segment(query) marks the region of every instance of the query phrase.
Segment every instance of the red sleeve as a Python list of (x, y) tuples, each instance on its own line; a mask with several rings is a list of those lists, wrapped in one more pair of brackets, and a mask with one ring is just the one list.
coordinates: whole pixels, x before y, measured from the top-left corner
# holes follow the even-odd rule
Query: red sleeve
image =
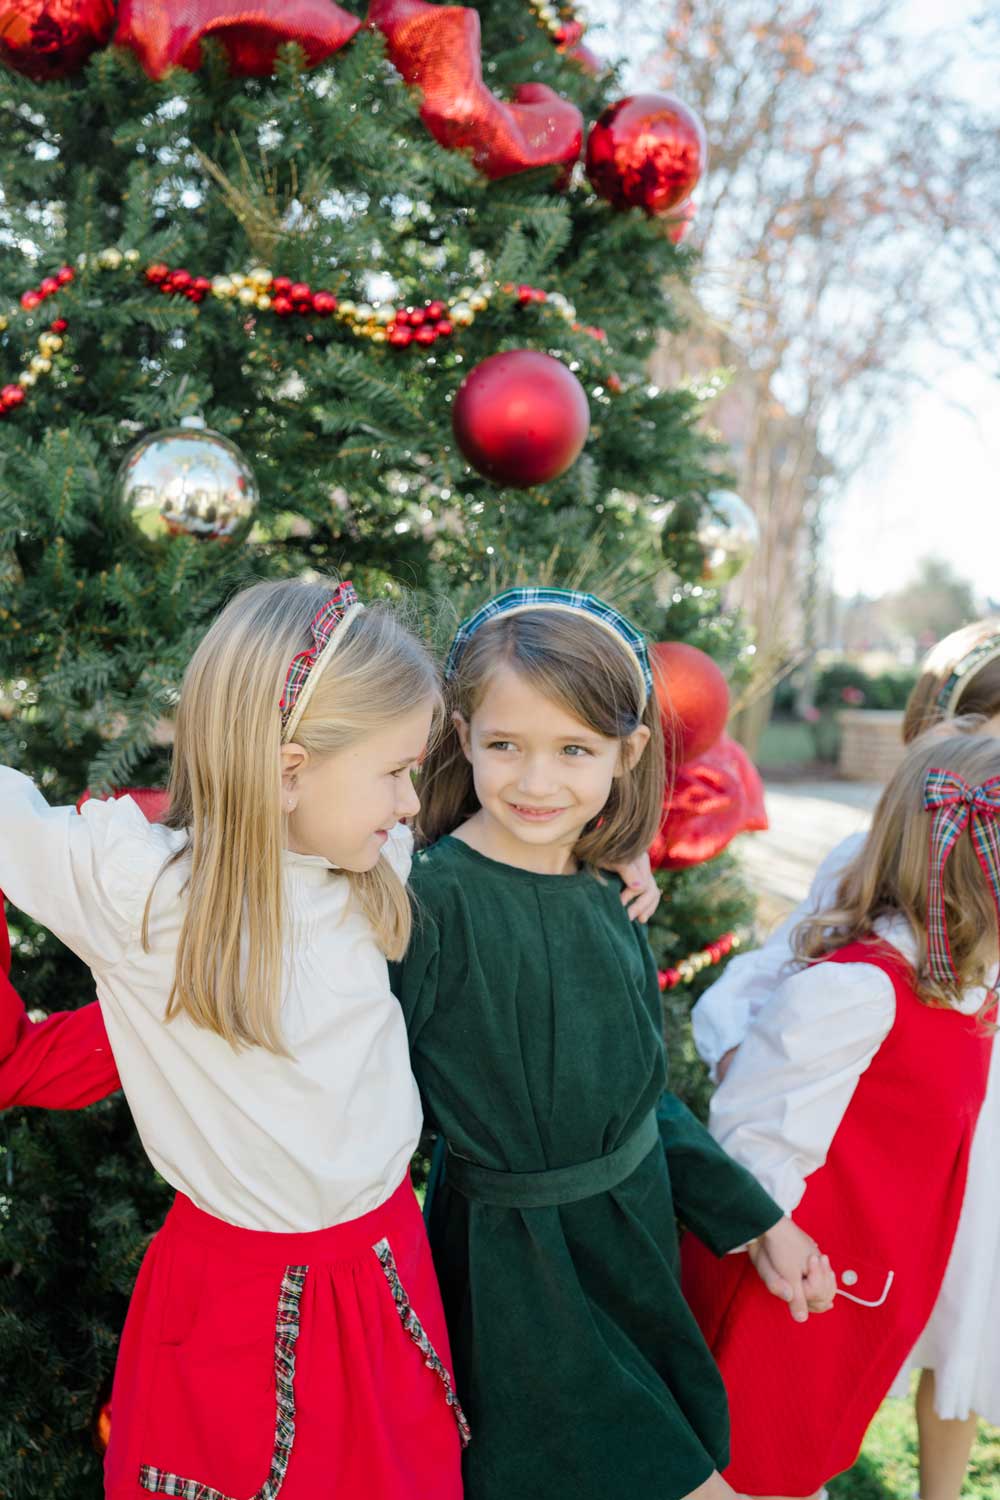
[(0, 974), (0, 1109), (24, 1105), (66, 1110), (83, 1108), (117, 1091), (122, 1086), (97, 1001), (78, 1010), (55, 1013), (40, 1022), (31, 1022), (25, 1012), (23, 1003), (6, 977)]

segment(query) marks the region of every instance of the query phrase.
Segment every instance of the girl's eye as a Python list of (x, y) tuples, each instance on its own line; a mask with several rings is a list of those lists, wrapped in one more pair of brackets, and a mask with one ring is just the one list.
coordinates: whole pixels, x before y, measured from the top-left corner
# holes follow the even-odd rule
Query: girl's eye
[(564, 747), (564, 753), (568, 754), (576, 758), (583, 756), (588, 756), (592, 753), (586, 747), (571, 744)]
[(490, 750), (500, 750), (504, 751), (512, 748), (512, 742), (499, 740), (488, 743), (486, 748)]

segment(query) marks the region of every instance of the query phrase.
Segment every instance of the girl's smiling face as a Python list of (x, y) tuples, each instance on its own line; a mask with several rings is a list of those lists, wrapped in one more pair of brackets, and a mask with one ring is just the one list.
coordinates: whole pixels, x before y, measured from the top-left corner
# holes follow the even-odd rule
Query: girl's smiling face
[(650, 736), (643, 725), (625, 741), (596, 732), (560, 704), (548, 698), (510, 667), (504, 665), (493, 674), (470, 720), (457, 713), (454, 720), (464, 752), (471, 765), (484, 831), (500, 851), (521, 846), (542, 850), (558, 848), (571, 852), (586, 826), (605, 808), (615, 777), (638, 760)]

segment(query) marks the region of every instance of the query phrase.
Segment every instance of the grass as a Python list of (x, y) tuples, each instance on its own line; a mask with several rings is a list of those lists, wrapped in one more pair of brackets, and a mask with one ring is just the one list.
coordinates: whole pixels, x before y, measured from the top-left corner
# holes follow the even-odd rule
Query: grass
[(816, 760), (816, 750), (814, 737), (809, 726), (801, 721), (772, 720), (763, 730), (755, 759), (760, 768), (806, 764)]
[[(917, 1442), (912, 1401), (886, 1400), (869, 1432), (861, 1456), (853, 1468), (829, 1484), (831, 1500), (911, 1500), (918, 1490)], [(1000, 1430), (981, 1424), (978, 1439), (962, 1495), (979, 1500), (1000, 1500)]]

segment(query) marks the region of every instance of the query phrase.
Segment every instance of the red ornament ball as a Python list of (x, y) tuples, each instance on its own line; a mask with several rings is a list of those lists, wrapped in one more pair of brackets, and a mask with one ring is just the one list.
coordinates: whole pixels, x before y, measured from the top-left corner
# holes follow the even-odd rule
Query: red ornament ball
[(714, 660), (704, 652), (683, 642), (665, 642), (653, 645), (650, 652), (657, 698), (660, 708), (668, 751), (673, 747), (675, 758), (681, 764), (702, 756), (720, 739), (727, 721), (729, 710), (729, 689), (725, 676)]
[(641, 207), (650, 216), (665, 214), (687, 199), (699, 180), (707, 162), (707, 142), (701, 119), (676, 97), (666, 94), (640, 94), (623, 98), (607, 108), (592, 127), (587, 143), (586, 170), (594, 190), (617, 208)]
[(576, 461), (587, 439), (591, 419), (586, 395), (578, 379), (557, 358), (532, 350), (519, 350), (493, 355), (474, 368), (459, 387), (453, 406), (453, 430), (459, 448), (470, 465), (491, 481), (524, 489), (557, 479)]
[(42, 82), (63, 78), (78, 72), (90, 54), (108, 44), (114, 26), (115, 12), (113, 0), (0, 0), (0, 62), (31, 79)]

